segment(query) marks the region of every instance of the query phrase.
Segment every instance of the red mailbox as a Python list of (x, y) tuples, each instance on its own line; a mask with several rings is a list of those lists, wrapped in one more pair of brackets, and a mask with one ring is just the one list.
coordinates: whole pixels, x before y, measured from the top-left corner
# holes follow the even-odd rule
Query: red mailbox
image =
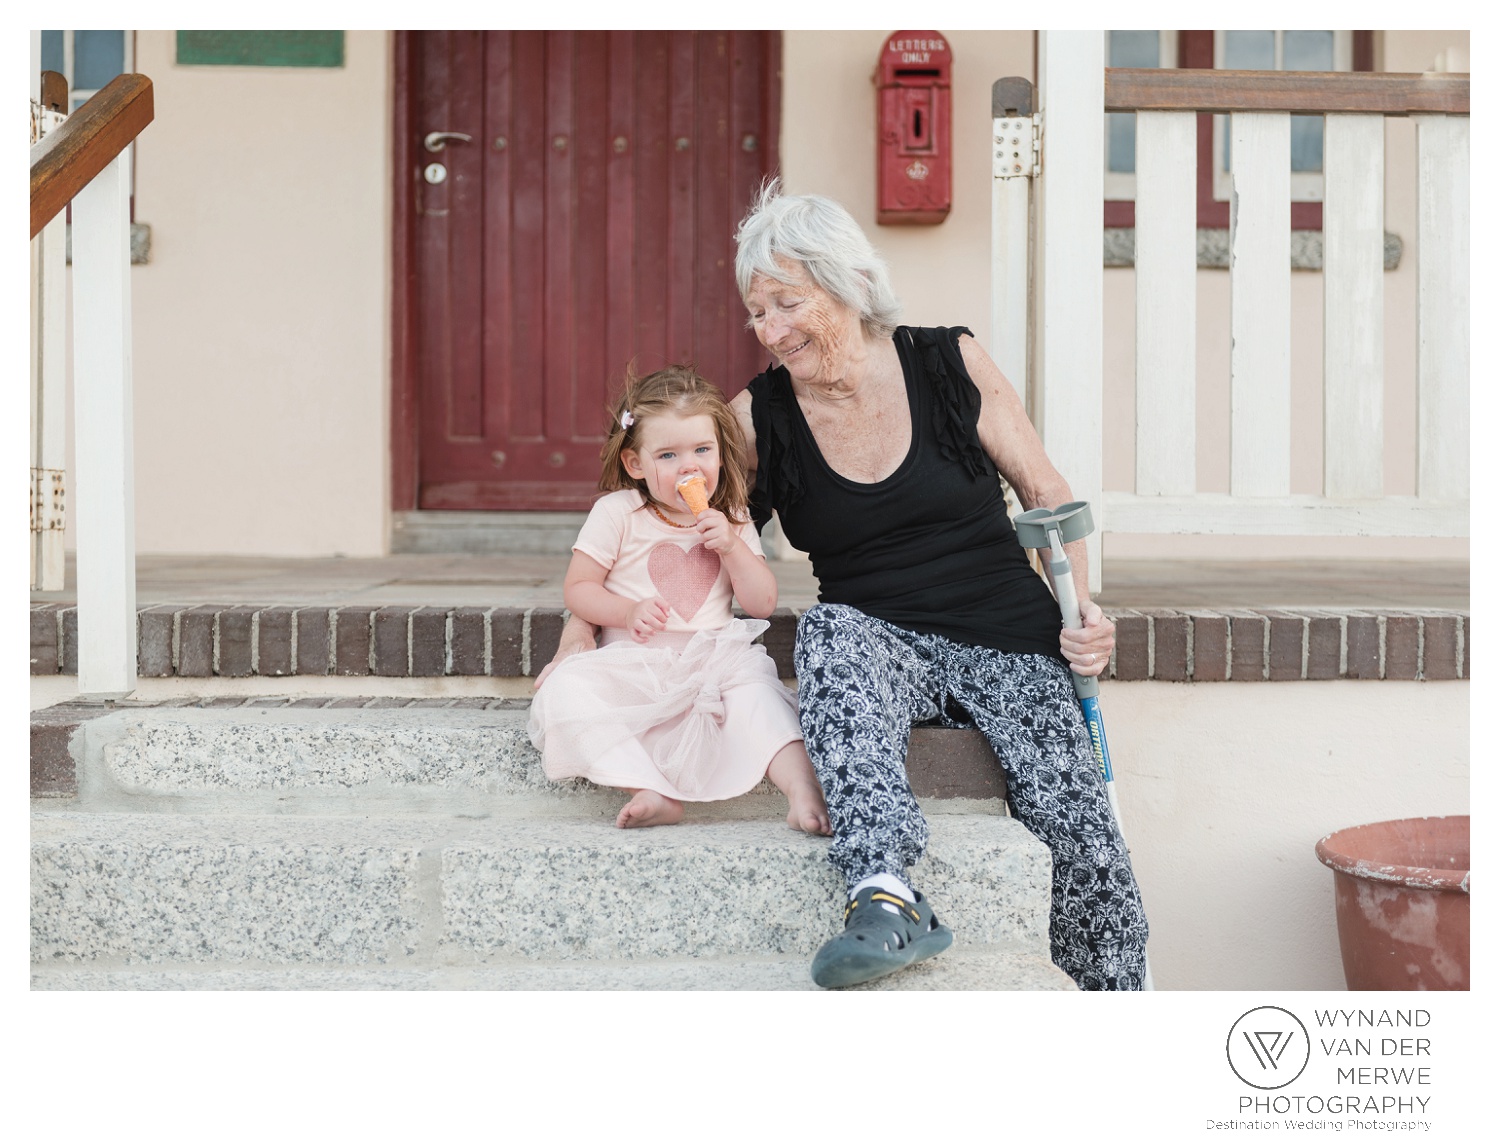
[(877, 222), (881, 224), (938, 224), (948, 216), (952, 198), (951, 89), (952, 57), (947, 38), (937, 31), (898, 31), (886, 39), (877, 70), (878, 99)]

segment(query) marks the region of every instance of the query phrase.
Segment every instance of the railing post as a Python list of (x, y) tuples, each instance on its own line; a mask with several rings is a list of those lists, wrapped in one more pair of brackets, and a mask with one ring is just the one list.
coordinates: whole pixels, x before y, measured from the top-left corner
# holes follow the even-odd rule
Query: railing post
[(1290, 133), (1289, 116), (1283, 113), (1233, 112), (1230, 117), (1233, 194), (1230, 211), (1231, 375), (1231, 431), (1230, 492), (1237, 497), (1284, 497), (1290, 492), (1291, 430)]
[[(31, 588), (57, 592), (65, 588), (65, 512), (67, 299), (65, 253), (67, 226), (65, 215), (57, 215), (32, 239), (31, 352)], [(38, 76), (42, 96), (33, 105), (33, 144), (64, 122), (68, 100), (65, 86), (52, 91)], [(54, 73), (46, 73), (49, 80), (62, 78)]]
[(122, 698), (136, 688), (137, 639), (135, 595), (131, 305), (130, 301), (128, 191), (129, 151), (117, 155), (73, 200), (74, 381), (78, 626), (78, 682), (81, 695)]
[(65, 260), (66, 220), (59, 215), (33, 241), (34, 290), (33, 299), (32, 474), (33, 527), (31, 560), (33, 588), (56, 592), (65, 588), (64, 474), (66, 441), (66, 277)]
[(1023, 406), (1029, 409), (1031, 306), (1031, 183), (1035, 173), (1037, 138), (1033, 83), (1019, 76), (996, 80), (992, 87), (992, 215), (990, 355), (1020, 396)]
[(1385, 119), (1380, 115), (1330, 114), (1325, 117), (1324, 202), (1324, 495), (1331, 499), (1377, 499), (1384, 493), (1384, 173)]
[(1103, 32), (1040, 32), (1039, 37), (1040, 98), (1043, 123), (1038, 242), (1042, 272), (1040, 343), (1037, 350), (1042, 438), (1049, 458), (1068, 481), (1075, 498), (1090, 501), (1096, 529), (1089, 541), (1089, 581), (1091, 592), (1101, 587), (1101, 535), (1105, 529), (1102, 456), (1103, 300), (1103, 162), (1105, 40)]
[(1468, 116), (1417, 115), (1418, 184), (1418, 237), (1417, 260), (1418, 316), (1418, 494), (1425, 499), (1461, 500), (1469, 498), (1470, 248), (1470, 126)]
[(1136, 494), (1142, 496), (1191, 495), (1196, 491), (1196, 150), (1196, 116), (1189, 112), (1148, 112), (1137, 112), (1135, 267)]

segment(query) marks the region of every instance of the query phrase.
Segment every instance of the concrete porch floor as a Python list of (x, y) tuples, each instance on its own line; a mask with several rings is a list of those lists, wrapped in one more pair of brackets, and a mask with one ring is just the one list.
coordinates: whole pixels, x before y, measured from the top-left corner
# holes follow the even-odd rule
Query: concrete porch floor
[[(291, 558), (143, 555), (137, 558), (137, 605), (173, 604), (514, 606), (560, 606), (567, 555), (400, 554), (382, 558)], [(1266, 561), (1117, 559), (1104, 562), (1104, 588), (1094, 595), (1107, 608), (1217, 608), (1314, 607), (1469, 610), (1470, 570), (1468, 560), (1310, 560)], [(805, 608), (817, 601), (817, 584), (806, 561), (773, 561), (783, 607)], [(32, 602), (65, 602), (76, 600), (73, 558), (69, 556), (65, 591), (31, 593)]]

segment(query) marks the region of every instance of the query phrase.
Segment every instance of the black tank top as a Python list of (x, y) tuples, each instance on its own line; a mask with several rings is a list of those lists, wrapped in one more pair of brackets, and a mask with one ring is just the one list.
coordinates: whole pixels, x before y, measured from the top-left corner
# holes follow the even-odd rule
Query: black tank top
[(758, 466), (750, 502), (752, 518), (762, 527), (775, 509), (790, 543), (809, 553), (823, 603), (844, 603), (899, 627), (1010, 652), (1034, 652), (1059, 657), (1060, 610), (1046, 585), (1030, 566), (1005, 511), (1000, 478), (977, 436), (980, 395), (965, 367), (957, 342), (965, 327), (925, 329), (902, 326), (893, 338), (905, 378), (911, 416), (911, 449), (895, 472), (875, 484), (858, 483), (840, 476), (825, 462), (798, 404), (787, 371), (777, 365), (760, 374), (750, 384)]

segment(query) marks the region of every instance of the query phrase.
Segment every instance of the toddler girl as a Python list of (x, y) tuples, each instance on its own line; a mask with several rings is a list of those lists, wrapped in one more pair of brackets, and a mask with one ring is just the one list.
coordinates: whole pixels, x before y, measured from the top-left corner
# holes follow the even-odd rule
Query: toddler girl
[[(616, 818), (619, 828), (678, 823), (685, 802), (727, 799), (749, 792), (765, 775), (788, 796), (788, 824), (811, 833), (830, 835), (826, 806), (802, 741), (793, 695), (782, 685), (764, 648), (753, 644), (776, 605), (777, 585), (747, 514), (746, 448), (738, 422), (720, 390), (686, 367), (672, 366), (642, 378), (627, 376), (602, 453), (602, 492), (579, 533), (564, 584), (564, 601), (573, 614), (603, 629), (602, 649), (563, 659), (533, 697), (529, 730), (550, 779), (582, 778), (634, 794)], [(756, 621), (732, 618), (732, 598)], [(694, 495), (694, 476), (701, 482), (706, 505)]]

